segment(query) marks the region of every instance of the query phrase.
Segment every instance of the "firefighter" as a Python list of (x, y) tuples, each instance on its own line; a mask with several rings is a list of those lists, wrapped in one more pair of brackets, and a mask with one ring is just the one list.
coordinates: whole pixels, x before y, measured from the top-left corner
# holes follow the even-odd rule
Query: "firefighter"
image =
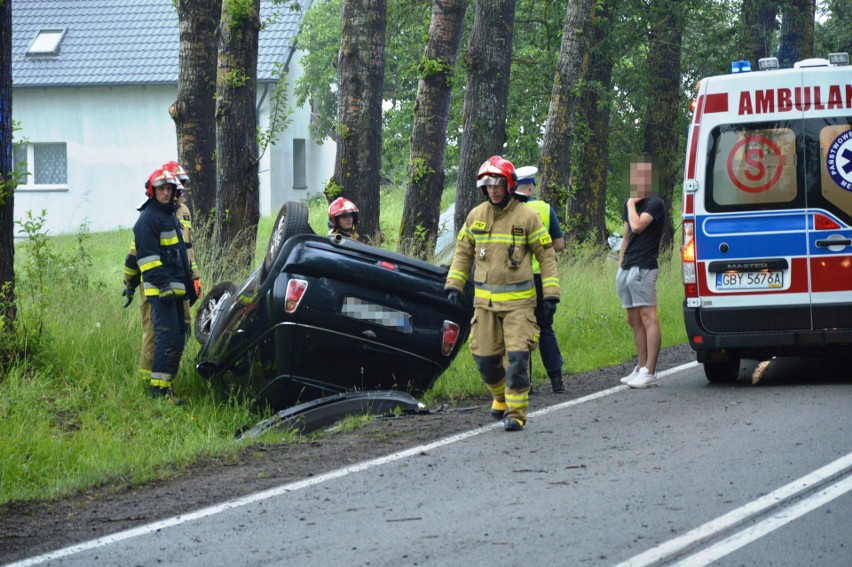
[[(178, 192), (182, 187), (177, 178), (167, 169), (158, 168), (151, 175), (146, 185), (147, 201), (141, 206), (141, 214), (134, 227), (134, 240), (141, 287), (145, 298), (150, 305), (154, 334), (154, 342), (150, 378), (150, 391), (153, 396), (174, 398), (172, 383), (177, 371), (184, 346), (187, 328), (185, 300), (192, 304), (197, 298), (190, 262), (183, 239), (181, 224), (175, 215), (178, 208)], [(129, 272), (127, 264), (132, 262), (127, 258), (125, 274)]]
[[(533, 257), (533, 270), (536, 289), (537, 302), (535, 310), (536, 321), (540, 329), (539, 349), (542, 362), (551, 383), (553, 393), (559, 393), (564, 391), (562, 368), (564, 361), (553, 327), (553, 314), (547, 315), (544, 308), (543, 293), (540, 265)], [(542, 220), (552, 239), (554, 252), (561, 252), (565, 246), (565, 240), (554, 208), (545, 201), (539, 200), (532, 196), (535, 185), (535, 179), (538, 169), (533, 166), (527, 166), (516, 169), (517, 180), (516, 197), (535, 210)]]
[[(195, 255), (192, 246), (192, 225), (190, 211), (185, 201), (185, 195), (189, 182), (189, 177), (183, 167), (175, 161), (170, 161), (161, 166), (178, 178), (181, 186), (178, 190), (178, 208), (176, 215), (181, 225), (183, 239), (186, 246), (192, 272), (194, 289), (198, 298), (202, 296), (200, 276), (195, 259)], [(147, 383), (151, 381), (151, 367), (154, 349), (154, 328), (151, 316), (151, 306), (146, 297), (143, 293), (140, 299), (140, 312), (143, 335), (139, 366), (139, 376)], [(136, 253), (135, 244), (133, 241), (125, 261), (124, 272), (125, 291), (124, 295), (128, 298), (125, 307), (129, 304), (140, 282), (140, 273), (136, 260)], [(188, 301), (183, 301), (187, 333), (191, 326), (191, 313)]]
[[(560, 290), (555, 256), (550, 235), (536, 212), (515, 198), (516, 180), (514, 165), (500, 156), (492, 156), (480, 166), (476, 184), (488, 200), (473, 209), (460, 229), (445, 288), (449, 300), (460, 306), (462, 290), (471, 276), (475, 287), (474, 308), (470, 338), (470, 350), (484, 382), (492, 396), (491, 416), (502, 420), (505, 431), (521, 431), (526, 423), (530, 385), (529, 364), (531, 353), (537, 346), (539, 331), (535, 318), (536, 295), (531, 258), (536, 257), (541, 267), (544, 309), (552, 316), (559, 300)], [(508, 369), (503, 364), (504, 354), (508, 362)]]
[(335, 236), (339, 235), (356, 240), (358, 239), (358, 234), (355, 227), (358, 221), (358, 209), (353, 202), (343, 197), (339, 197), (330, 203), (328, 210), (329, 222), (329, 236)]

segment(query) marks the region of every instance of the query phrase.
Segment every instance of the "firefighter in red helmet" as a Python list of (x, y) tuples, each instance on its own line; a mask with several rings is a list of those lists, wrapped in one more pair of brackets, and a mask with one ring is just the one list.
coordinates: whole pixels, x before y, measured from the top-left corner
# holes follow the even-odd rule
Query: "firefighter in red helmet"
[[(125, 280), (128, 287), (135, 281), (140, 285), (145, 299), (150, 303), (151, 318), (155, 332), (149, 380), (152, 396), (174, 398), (172, 383), (177, 372), (184, 346), (187, 332), (184, 302), (192, 303), (198, 298), (193, 282), (193, 274), (183, 238), (181, 225), (175, 214), (182, 185), (170, 171), (161, 167), (152, 173), (145, 185), (147, 200), (140, 208), (141, 214), (134, 227), (134, 244), (125, 263)], [(143, 360), (145, 355), (143, 344)]]
[[(192, 272), (194, 289), (198, 298), (202, 296), (200, 277), (192, 245), (193, 239), (192, 230), (191, 213), (185, 201), (185, 195), (190, 179), (184, 168), (178, 162), (170, 161), (163, 164), (161, 168), (170, 172), (179, 180), (180, 186), (177, 191), (177, 197), (176, 202), (178, 206), (176, 215), (181, 225), (183, 239), (186, 246)], [(151, 304), (143, 293), (140, 299), (140, 310), (143, 332), (142, 346), (140, 355), (139, 370), (140, 377), (146, 382), (151, 381), (151, 371), (155, 340), (155, 335), (151, 312)], [(132, 242), (124, 266), (125, 295), (128, 299), (126, 307), (139, 284), (141, 274), (137, 265), (135, 242)], [(191, 314), (188, 301), (183, 301), (184, 313), (187, 331), (191, 325)], [(146, 195), (148, 182), (146, 179)]]
[(358, 209), (353, 202), (343, 197), (339, 197), (330, 203), (328, 210), (329, 222), (329, 236), (334, 236), (338, 235), (353, 239), (358, 239), (358, 234), (355, 227), (358, 221)]
[[(535, 318), (536, 294), (532, 263), (533, 255), (540, 263), (545, 307), (551, 313), (555, 312), (560, 293), (555, 253), (552, 246), (552, 239), (538, 214), (515, 198), (516, 178), (515, 169), (511, 162), (500, 156), (492, 156), (481, 165), (477, 178), (477, 185), (487, 200), (472, 210), (458, 234), (453, 260), (444, 289), (452, 303), (460, 304), (462, 291), (471, 274), (475, 288), (473, 317), (470, 338), (470, 349), (484, 382), (492, 396), (491, 416), (502, 420), (506, 432), (524, 429), (527, 419), (530, 384), (529, 365), (531, 353), (537, 347), (539, 331)], [(504, 354), (508, 362), (508, 368), (504, 366)]]

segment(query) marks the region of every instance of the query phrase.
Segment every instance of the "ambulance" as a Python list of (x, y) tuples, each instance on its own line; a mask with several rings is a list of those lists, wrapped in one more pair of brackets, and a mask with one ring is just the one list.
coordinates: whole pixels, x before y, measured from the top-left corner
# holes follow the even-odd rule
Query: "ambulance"
[(688, 339), (710, 382), (735, 382), (743, 358), (765, 360), (775, 356), (841, 352), (852, 353), (852, 70), (847, 53), (832, 53), (828, 59), (808, 59), (781, 70), (775, 58), (760, 59), (759, 70), (752, 71), (748, 61), (734, 62), (731, 74), (700, 80), (687, 142), (683, 191), (683, 246), (681, 250), (685, 297), (683, 311)]

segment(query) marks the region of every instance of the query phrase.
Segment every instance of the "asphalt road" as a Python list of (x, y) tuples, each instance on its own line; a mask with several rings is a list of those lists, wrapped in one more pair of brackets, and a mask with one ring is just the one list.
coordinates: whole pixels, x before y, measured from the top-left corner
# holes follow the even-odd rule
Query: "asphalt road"
[(852, 377), (846, 360), (781, 360), (760, 368), (744, 365), (740, 382), (733, 386), (709, 385), (700, 366), (689, 365), (662, 377), (659, 389), (635, 390), (618, 387), (532, 413), (527, 431), (506, 434), (496, 424), (424, 446), (297, 482), (251, 496), (27, 560), (21, 564), (80, 565), (556, 565), (752, 565), (849, 567), (852, 563)]

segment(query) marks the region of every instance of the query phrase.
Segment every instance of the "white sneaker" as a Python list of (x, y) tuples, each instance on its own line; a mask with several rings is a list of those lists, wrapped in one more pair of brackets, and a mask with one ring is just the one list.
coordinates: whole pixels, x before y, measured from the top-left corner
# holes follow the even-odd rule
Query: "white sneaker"
[(638, 373), (639, 369), (637, 365), (630, 374), (620, 379), (620, 383), (626, 384), (638, 376)]
[(655, 374), (650, 374), (647, 368), (644, 367), (639, 370), (637, 376), (626, 384), (632, 388), (649, 388), (658, 386), (658, 381)]

